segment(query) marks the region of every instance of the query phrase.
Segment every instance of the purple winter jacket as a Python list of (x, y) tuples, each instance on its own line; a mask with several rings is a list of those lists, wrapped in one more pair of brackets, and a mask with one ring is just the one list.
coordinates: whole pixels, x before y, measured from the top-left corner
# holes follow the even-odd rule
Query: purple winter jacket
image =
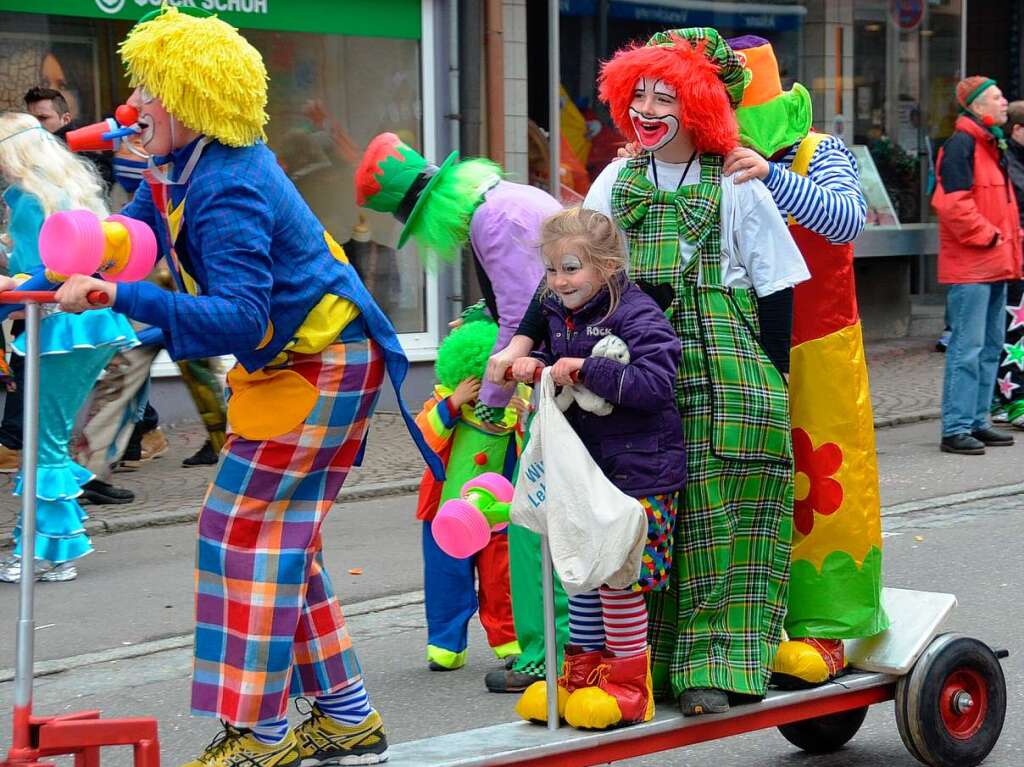
[[(535, 354), (549, 364), (563, 357), (585, 357), (580, 379), (588, 389), (616, 406), (610, 414), (599, 417), (572, 404), (564, 414), (600, 468), (616, 487), (634, 497), (677, 491), (685, 484), (686, 466), (681, 423), (674, 390), (681, 349), (679, 340), (658, 304), (633, 283), (623, 280), (623, 291), (617, 308), (605, 318), (610, 299), (606, 288), (575, 312), (567, 310), (556, 296), (547, 295), (540, 306), (547, 322), (548, 335), (543, 350)], [(598, 341), (611, 333), (625, 341), (630, 353), (630, 362), (624, 365), (612, 359), (589, 356)]]

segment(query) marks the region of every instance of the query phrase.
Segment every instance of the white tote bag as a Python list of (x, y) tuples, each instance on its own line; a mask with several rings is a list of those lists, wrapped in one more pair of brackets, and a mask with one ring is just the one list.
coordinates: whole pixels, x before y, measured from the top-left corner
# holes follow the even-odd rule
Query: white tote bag
[(529, 441), (520, 458), (519, 471), (511, 507), (511, 521), (547, 537), (555, 570), (569, 595), (590, 591), (604, 584), (614, 588), (628, 588), (638, 579), (647, 535), (647, 517), (639, 501), (616, 488), (599, 468), (555, 402), (555, 388), (549, 369), (545, 368), (538, 388), (537, 410), (530, 426)]

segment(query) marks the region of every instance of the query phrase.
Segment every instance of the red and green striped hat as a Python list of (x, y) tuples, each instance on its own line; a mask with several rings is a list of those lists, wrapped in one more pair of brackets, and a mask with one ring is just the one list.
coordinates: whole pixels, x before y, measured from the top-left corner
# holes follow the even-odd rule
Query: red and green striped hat
[(458, 152), (452, 152), (440, 166), (430, 164), (415, 150), (393, 133), (382, 133), (375, 137), (369, 144), (355, 173), (355, 193), (357, 205), (381, 212), (391, 213), (404, 224), (397, 246), (401, 249), (410, 234), (412, 225), (420, 213), (431, 189), (457, 160)]

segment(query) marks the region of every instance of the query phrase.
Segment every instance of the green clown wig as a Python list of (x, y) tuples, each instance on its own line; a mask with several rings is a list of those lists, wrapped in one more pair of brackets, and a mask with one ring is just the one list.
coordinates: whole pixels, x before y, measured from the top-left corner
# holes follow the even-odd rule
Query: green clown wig
[(497, 324), (489, 319), (482, 319), (464, 324), (454, 330), (440, 345), (435, 366), (435, 371), (438, 382), (448, 390), (453, 390), (464, 380), (471, 377), (482, 379), (486, 369), (486, 365), (498, 336), (499, 329)]
[(421, 247), (448, 261), (453, 260), (469, 238), (470, 221), (474, 212), (483, 200), (483, 192), (502, 177), (501, 167), (489, 160), (480, 158), (457, 163), (431, 190), (425, 201), (422, 215), (408, 223), (407, 230)]

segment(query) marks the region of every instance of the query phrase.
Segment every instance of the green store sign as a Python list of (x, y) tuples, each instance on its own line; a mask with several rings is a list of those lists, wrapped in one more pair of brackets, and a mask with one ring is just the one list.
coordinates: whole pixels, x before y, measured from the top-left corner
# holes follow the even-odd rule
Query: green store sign
[(421, 35), (421, 4), (419, 0), (0, 0), (0, 11), (11, 11), (133, 21), (158, 8), (165, 1), (170, 5), (194, 7), (214, 13), (238, 28), (374, 37), (419, 39)]

